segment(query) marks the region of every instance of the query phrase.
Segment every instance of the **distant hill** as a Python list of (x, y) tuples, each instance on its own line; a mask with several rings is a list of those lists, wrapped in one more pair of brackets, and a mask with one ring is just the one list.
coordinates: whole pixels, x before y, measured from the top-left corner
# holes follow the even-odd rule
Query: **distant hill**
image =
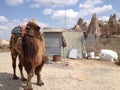
[(9, 45), (9, 41), (1, 39), (0, 40), (0, 45)]
[(9, 41), (2, 39), (0, 39), (0, 52), (9, 51)]

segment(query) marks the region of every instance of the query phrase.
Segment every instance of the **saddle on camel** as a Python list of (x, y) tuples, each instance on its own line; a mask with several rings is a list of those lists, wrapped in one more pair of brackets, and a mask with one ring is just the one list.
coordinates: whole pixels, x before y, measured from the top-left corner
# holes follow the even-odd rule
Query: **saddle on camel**
[(37, 74), (37, 86), (38, 84), (40, 86), (45, 84), (42, 82), (40, 72), (44, 64), (48, 58), (47, 57), (46, 55), (45, 57), (45, 47), (44, 38), (41, 34), (39, 30), (40, 28), (37, 24), (32, 22), (28, 22), (28, 23), (24, 29), (22, 26), (23, 31), (22, 31), (21, 35), (18, 35), (12, 34), (10, 42), (10, 47), (12, 58), (12, 62), (14, 74), (13, 75), (13, 79), (17, 79), (15, 68), (16, 68), (16, 58), (18, 54), (19, 58), (19, 67), (21, 74), (21, 76), (22, 80), (26, 80), (24, 77), (22, 70), (23, 66), (24, 66), (27, 73), (28, 79), (27, 77), (27, 83), (25, 89), (26, 90), (34, 90), (32, 89), (31, 80), (32, 76), (33, 78), (34, 72), (36, 76)]

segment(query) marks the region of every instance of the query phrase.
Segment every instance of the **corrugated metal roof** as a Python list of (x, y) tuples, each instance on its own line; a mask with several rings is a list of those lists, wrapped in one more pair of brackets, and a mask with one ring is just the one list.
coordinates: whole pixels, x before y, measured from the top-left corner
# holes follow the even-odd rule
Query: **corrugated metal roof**
[(61, 28), (43, 28), (42, 32), (62, 32), (65, 31)]

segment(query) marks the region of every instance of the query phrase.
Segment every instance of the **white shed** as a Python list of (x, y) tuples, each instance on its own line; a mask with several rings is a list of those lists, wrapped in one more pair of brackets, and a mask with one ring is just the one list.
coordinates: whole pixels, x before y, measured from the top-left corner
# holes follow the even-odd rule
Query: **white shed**
[[(43, 30), (45, 38), (45, 42), (46, 54), (49, 56), (58, 55), (63, 56), (63, 53), (65, 58), (66, 56), (66, 59), (69, 55), (69, 51), (72, 49), (77, 49), (78, 53), (77, 51), (77, 58), (82, 59), (82, 53), (85, 49), (84, 41), (84, 37), (82, 32), (67, 31), (63, 31), (63, 29), (59, 29), (53, 28), (55, 29), (51, 28), (44, 28)], [(63, 43), (62, 40), (62, 36), (63, 36), (66, 42), (67, 46), (63, 49), (62, 44)], [(64, 49), (64, 54), (63, 52)]]

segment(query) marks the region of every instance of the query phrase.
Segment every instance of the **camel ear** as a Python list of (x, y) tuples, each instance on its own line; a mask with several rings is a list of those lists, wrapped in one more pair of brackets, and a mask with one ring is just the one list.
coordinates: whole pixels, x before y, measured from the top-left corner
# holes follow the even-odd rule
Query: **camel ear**
[(36, 19), (34, 17), (32, 20), (33, 23), (36, 23)]

